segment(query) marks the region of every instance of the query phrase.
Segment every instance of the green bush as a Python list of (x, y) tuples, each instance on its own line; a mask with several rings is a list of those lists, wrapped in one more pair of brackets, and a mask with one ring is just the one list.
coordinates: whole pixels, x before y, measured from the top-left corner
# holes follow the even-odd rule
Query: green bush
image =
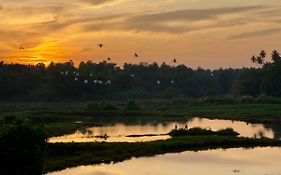
[(129, 110), (139, 110), (140, 108), (140, 107), (135, 101), (131, 100), (129, 100), (126, 105), (126, 109)]
[(240, 134), (236, 132), (231, 128), (224, 129), (217, 131), (213, 131), (209, 129), (204, 129), (197, 127), (196, 128), (192, 128), (187, 130), (188, 129), (181, 129), (175, 130), (175, 129), (170, 132), (169, 135), (173, 137), (184, 136), (209, 136), (213, 135), (220, 136), (237, 136)]
[(100, 104), (98, 103), (88, 103), (86, 108), (88, 109), (86, 110), (100, 110), (101, 108)]
[(225, 128), (227, 129), (222, 129), (217, 131), (216, 134), (216, 135), (223, 136), (236, 136), (241, 135), (239, 133), (235, 131), (231, 128)]
[(0, 166), (1, 172), (8, 172), (13, 175), (41, 175), (43, 170), (43, 158), (45, 151), (46, 143), (47, 139), (46, 134), (42, 128), (34, 127), (26, 121), (17, 119), (11, 120), (9, 119), (3, 121), (0, 127), (0, 152), (1, 162)]
[(281, 99), (279, 98), (268, 96), (263, 95), (256, 98), (256, 103), (261, 104), (281, 104)]
[(115, 105), (107, 102), (103, 102), (100, 104), (100, 108), (103, 110), (114, 111), (118, 110), (118, 107)]
[(237, 99), (238, 101), (238, 103), (243, 104), (251, 104), (255, 103), (255, 98), (251, 96), (242, 96)]
[(235, 104), (236, 102), (234, 98), (232, 97), (202, 97), (204, 98), (199, 98), (198, 101), (199, 103), (208, 104)]
[(192, 103), (194, 100), (195, 99), (189, 98), (173, 98), (172, 100), (172, 104), (178, 106), (180, 106)]
[(114, 111), (118, 110), (118, 107), (115, 105), (111, 103), (107, 102), (103, 102), (99, 103), (88, 103), (87, 106), (87, 110), (92, 111), (100, 111), (105, 110), (110, 111)]

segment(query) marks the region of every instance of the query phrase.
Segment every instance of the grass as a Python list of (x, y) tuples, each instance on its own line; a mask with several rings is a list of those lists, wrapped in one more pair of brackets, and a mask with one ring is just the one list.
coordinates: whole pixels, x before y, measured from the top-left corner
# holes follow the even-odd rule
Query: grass
[[(150, 121), (154, 120), (159, 121), (167, 121), (186, 120), (193, 117), (200, 117), (222, 119), (239, 120), (254, 123), (274, 124), (277, 122), (281, 122), (281, 104), (214, 104), (198, 103), (194, 104), (190, 103), (186, 104), (183, 102), (179, 103), (179, 102), (174, 103), (163, 100), (157, 100), (149, 100), (139, 101), (141, 108), (140, 110), (126, 110), (126, 102), (110, 102), (120, 110), (88, 110), (89, 103), (23, 103), (0, 103), (0, 116), (19, 116), (30, 119), (35, 124), (43, 124), (49, 133), (50, 136), (56, 136), (72, 132), (78, 128), (86, 126), (101, 125), (105, 123), (123, 122), (128, 123), (138, 121)], [(82, 121), (82, 124), (75, 124), (74, 121)]]
[(62, 143), (48, 144), (47, 155), (45, 159), (45, 172), (60, 170), (70, 167), (75, 167), (81, 165), (89, 165), (103, 163), (120, 162), (134, 157), (151, 156), (168, 153), (187, 151), (187, 150), (196, 151), (210, 149), (224, 148), (247, 147), (245, 148), (260, 146), (281, 146), (281, 140), (276, 140), (263, 138), (259, 139), (237, 137), (215, 136), (184, 136), (182, 137), (176, 137), (166, 140), (149, 142), (127, 143), (66, 143), (68, 144)]
[(176, 108), (171, 108), (164, 111), (167, 113), (171, 113), (181, 115), (179, 114), (184, 114), (188, 116), (202, 116), (214, 118), (218, 118), (239, 119), (246, 119), (259, 117), (281, 117), (281, 105), (277, 104), (241, 104), (237, 105), (205, 105), (191, 106), (187, 106)]

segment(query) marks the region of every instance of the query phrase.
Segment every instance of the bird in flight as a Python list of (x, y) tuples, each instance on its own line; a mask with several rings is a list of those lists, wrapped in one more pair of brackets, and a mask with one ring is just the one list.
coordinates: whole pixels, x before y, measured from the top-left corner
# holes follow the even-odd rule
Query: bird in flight
[(109, 61), (111, 61), (111, 58), (109, 57), (106, 59)]
[(177, 63), (177, 61), (174, 57), (173, 62), (173, 63)]
[(25, 48), (21, 46), (21, 48), (20, 46), (18, 50), (25, 50)]
[(104, 47), (104, 44), (100, 43), (101, 44), (98, 44), (99, 49), (100, 48)]
[(139, 56), (136, 52), (134, 55), (135, 57), (139, 57)]

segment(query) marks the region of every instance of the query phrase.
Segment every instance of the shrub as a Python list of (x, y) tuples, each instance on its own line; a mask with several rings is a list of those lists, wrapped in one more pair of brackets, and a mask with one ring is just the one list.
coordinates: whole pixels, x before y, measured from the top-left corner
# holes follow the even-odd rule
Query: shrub
[(235, 131), (231, 128), (225, 128), (227, 129), (222, 129), (217, 131), (216, 134), (216, 135), (223, 136), (236, 136), (241, 135), (239, 133)]
[(103, 110), (114, 111), (118, 110), (118, 107), (115, 105), (107, 102), (104, 102), (100, 103), (88, 103), (87, 106), (87, 110), (92, 111), (98, 111)]
[(88, 103), (86, 107), (88, 111), (89, 110), (100, 110), (101, 108), (99, 103)]
[(254, 97), (250, 96), (242, 96), (238, 98), (238, 102), (241, 104), (250, 104), (255, 103), (255, 101)]
[(202, 97), (204, 98), (200, 98), (199, 101), (198, 99), (199, 103), (212, 104), (235, 104), (236, 102), (234, 98), (232, 97)]
[(256, 98), (256, 103), (263, 104), (281, 104), (281, 99), (279, 98), (268, 96), (263, 95)]
[(209, 129), (204, 129), (197, 127), (196, 128), (192, 128), (187, 130), (188, 129), (181, 129), (175, 130), (175, 129), (170, 132), (169, 135), (173, 137), (184, 136), (212, 136), (210, 135), (217, 136), (237, 136), (240, 134), (236, 132), (231, 128), (224, 129), (217, 131), (213, 131)]
[(140, 108), (140, 107), (135, 101), (131, 100), (129, 100), (126, 105), (126, 109), (129, 110), (139, 110)]
[(102, 102), (100, 105), (101, 110), (115, 111), (119, 109), (118, 108), (116, 105), (106, 102)]
[(46, 134), (42, 128), (34, 127), (26, 121), (15, 119), (14, 121), (10, 121), (9, 123), (5, 122), (1, 124), (0, 129), (0, 153), (1, 161), (0, 168), (2, 172), (9, 172), (9, 174), (18, 175), (41, 175), (43, 170), (43, 157), (45, 150), (47, 138)]

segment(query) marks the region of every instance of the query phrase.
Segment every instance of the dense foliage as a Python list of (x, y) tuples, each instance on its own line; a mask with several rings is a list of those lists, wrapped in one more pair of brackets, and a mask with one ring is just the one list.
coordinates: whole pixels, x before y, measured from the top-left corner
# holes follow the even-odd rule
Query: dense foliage
[(199, 68), (194, 70), (184, 65), (170, 66), (165, 64), (157, 65), (156, 63), (152, 64), (141, 64), (137, 65), (129, 64), (124, 64), (123, 69), (115, 65), (117, 64), (102, 62), (97, 64), (90, 62), (81, 62), (79, 66), (75, 67), (72, 61), (64, 63), (52, 63), (46, 67), (44, 64), (31, 65), (9, 64), (0, 61), (0, 100), (5, 101), (9, 100), (12, 101), (64, 101), (69, 100), (73, 101), (82, 100), (98, 100), (102, 99), (113, 100), (119, 100), (131, 98), (156, 98), (189, 97), (222, 96), (236, 95), (241, 96), (247, 95), (250, 96), (258, 96), (263, 95), (281, 97), (281, 61), (279, 53), (273, 50), (270, 63), (265, 61), (266, 54), (263, 50), (259, 56), (254, 56), (250, 59), (255, 63), (262, 64), (262, 68), (223, 69), (213, 70), (203, 69)]
[(42, 128), (36, 128), (31, 126), (27, 121), (16, 119), (14, 117), (10, 118), (1, 119), (0, 130), (0, 152), (1, 162), (0, 166), (1, 172), (5, 174), (18, 175), (41, 175), (43, 168), (43, 156), (45, 151), (46, 141), (46, 135)]

